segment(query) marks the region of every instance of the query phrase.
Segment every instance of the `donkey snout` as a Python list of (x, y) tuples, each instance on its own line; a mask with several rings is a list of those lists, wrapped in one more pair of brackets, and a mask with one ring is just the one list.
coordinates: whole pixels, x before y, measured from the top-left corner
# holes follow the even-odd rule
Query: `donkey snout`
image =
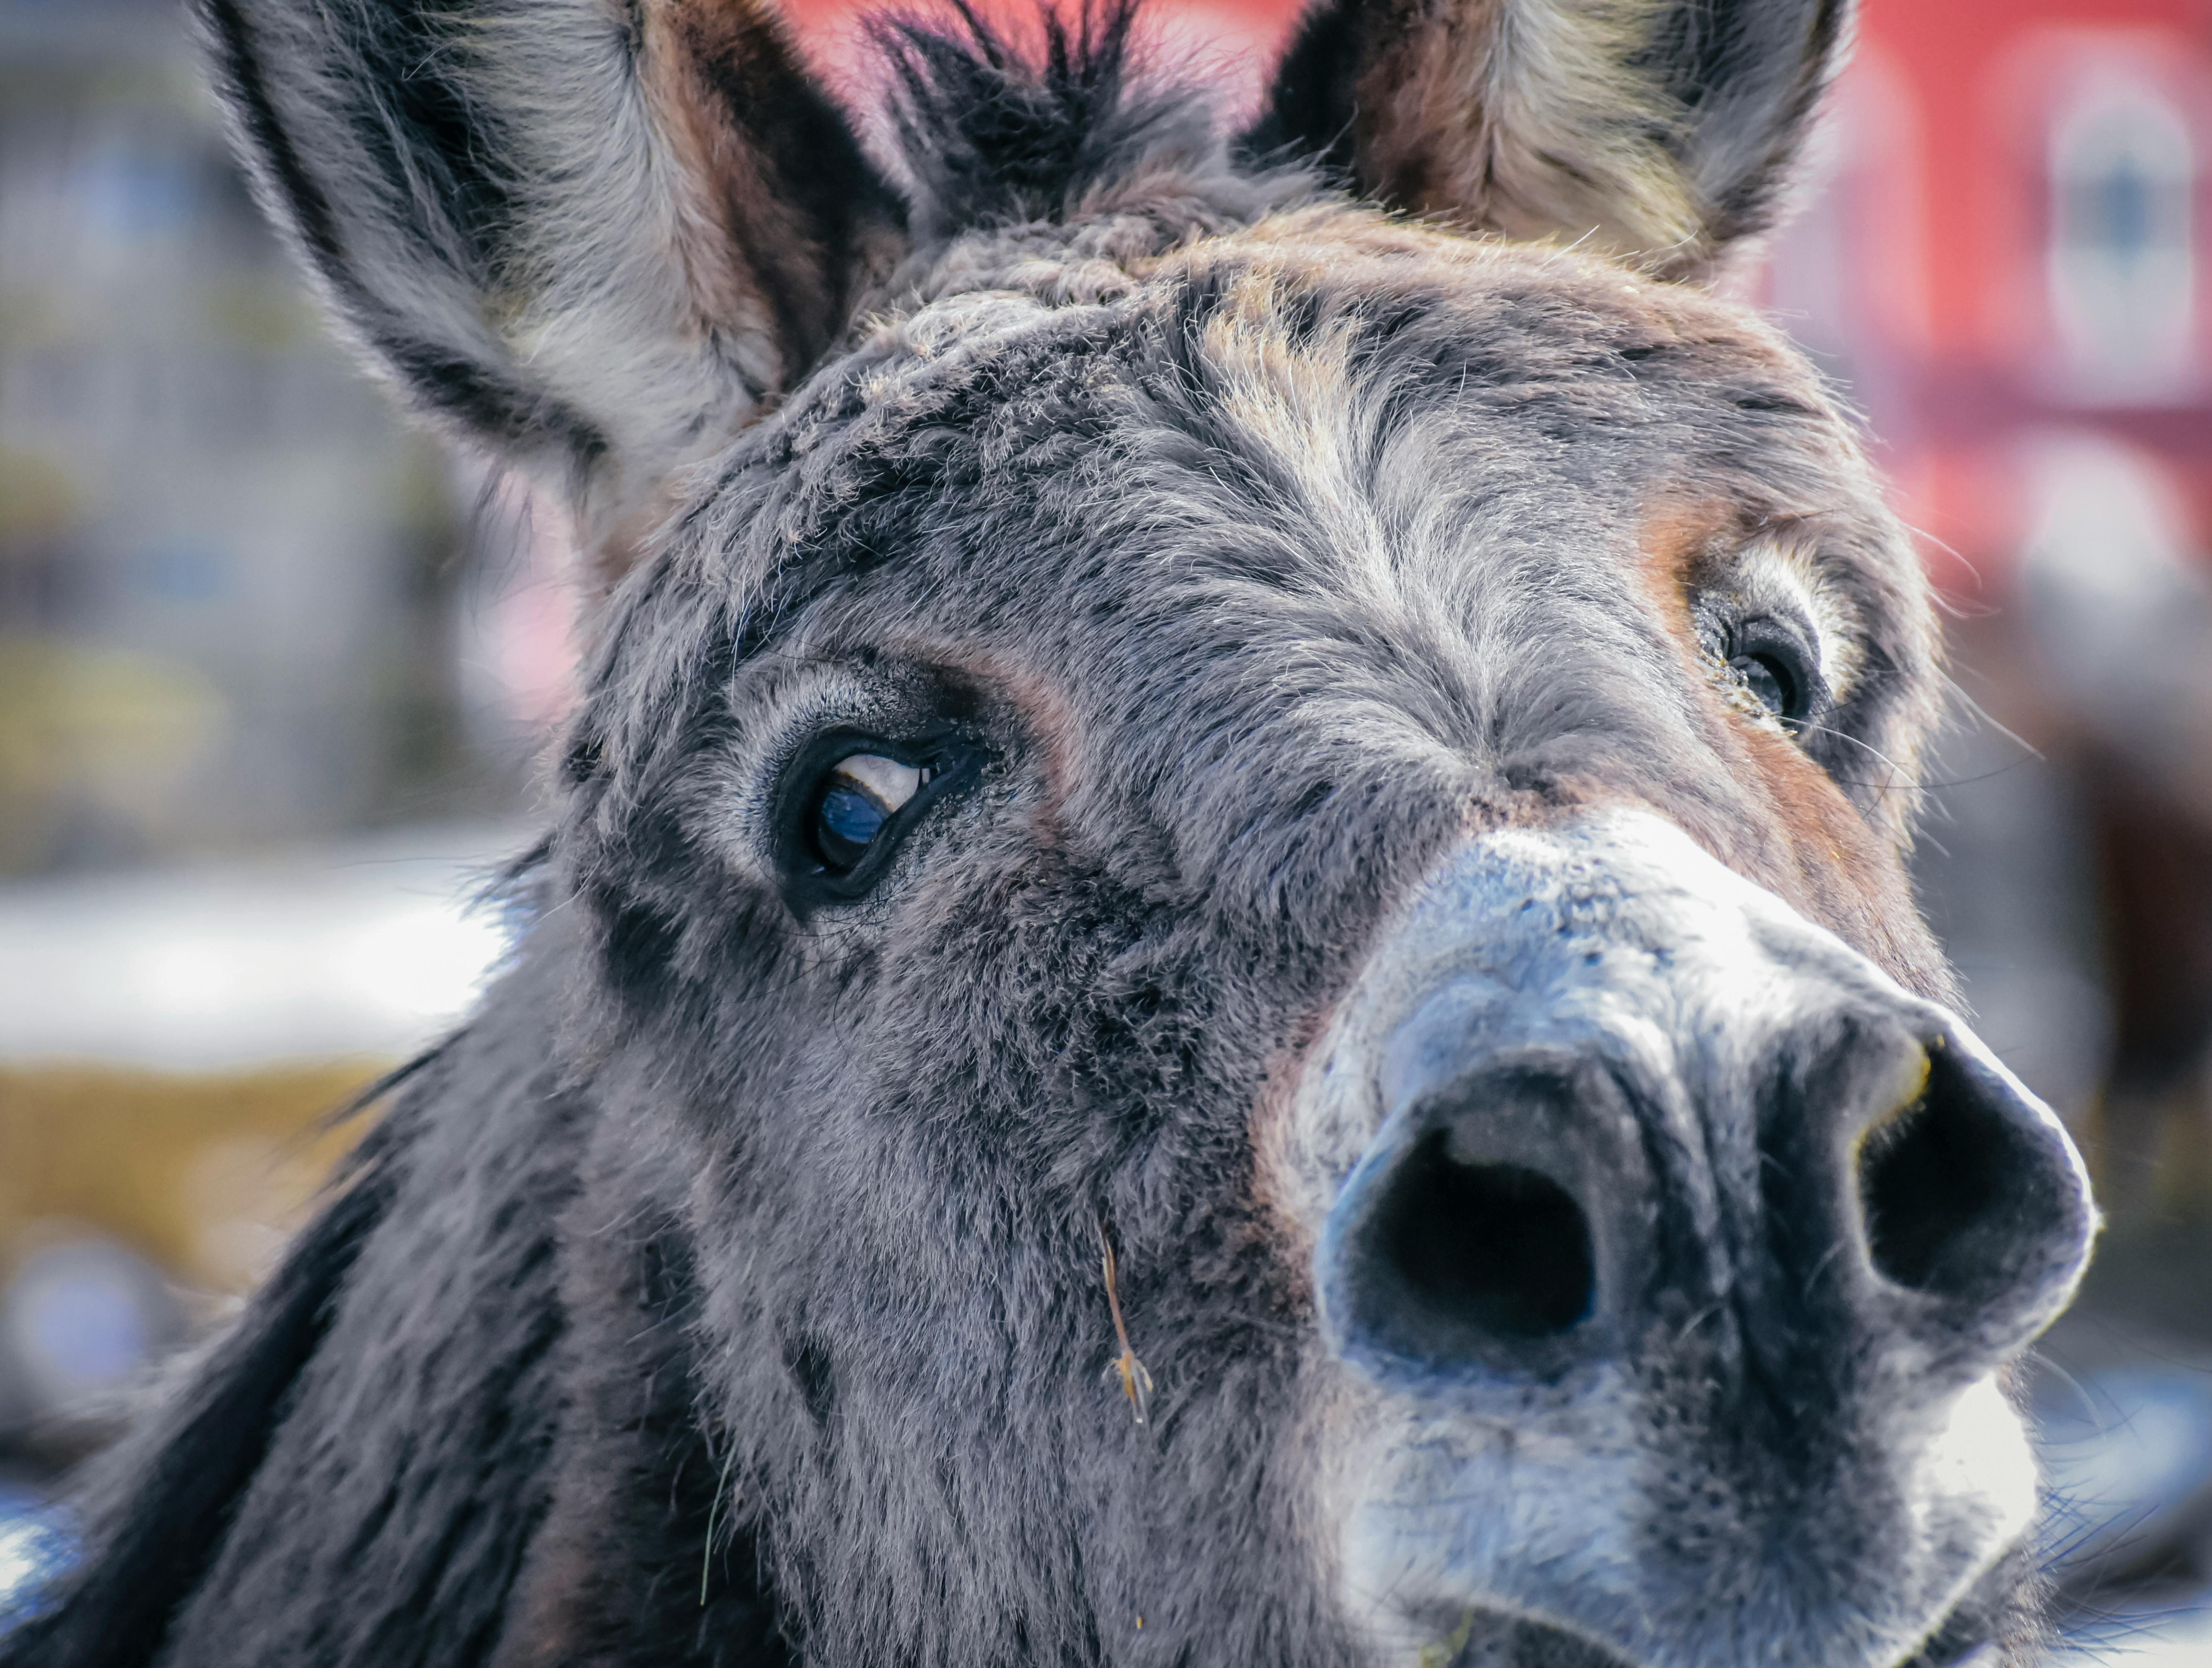
[(1334, 1344), (1353, 1363), (1396, 1380), (1555, 1375), (1576, 1362), (1643, 1349), (1666, 1318), (1717, 1313), (1754, 1358), (1765, 1335), (1826, 1339), (1832, 1352), (1908, 1356), (1933, 1383), (1973, 1376), (2024, 1344), (2071, 1295), (2094, 1221), (2078, 1158), (2056, 1120), (1948, 1013), (1899, 987), (1870, 962), (1648, 816), (1619, 813), (1551, 832), (1486, 836), (1432, 880), (1345, 1009), (1334, 1056), (1338, 1094), (1371, 1099), (1331, 1123), (1373, 1131), (1322, 1223), (1316, 1282)]
[(1650, 1028), (1625, 1015), (1568, 1047), (1559, 1035), (1558, 989), (1547, 989), (1541, 1013), (1490, 999), (1479, 980), (1446, 984), (1390, 1038), (1384, 1077), (1395, 1103), (1385, 1130), (1331, 1212), (1322, 1254), (1324, 1300), (1341, 1353), (1386, 1376), (1553, 1375), (1576, 1362), (1635, 1348), (1664, 1317), (1730, 1305), (1745, 1325), (1795, 1337), (1814, 1329), (1842, 1353), (1869, 1340), (1911, 1346), (1923, 1362), (1971, 1374), (2022, 1347), (2054, 1314), (2081, 1269), (2090, 1221), (2076, 1167), (2042, 1108), (1954, 1027), (1929, 1024), (1925, 1004), (1865, 990), (1771, 1030), (1772, 1015), (1711, 1015), (1700, 1030), (1743, 1064), (1732, 1074), (1705, 1049), (1653, 1071)]
[(1310, 1213), (1324, 1341), (1349, 1371), (1341, 1543), (1346, 1581), (1380, 1627), (1431, 1640), (1473, 1607), (1558, 1629), (1643, 1665), (1746, 1661), (1745, 1640), (1800, 1641), (1763, 1662), (1881, 1668), (1904, 1659), (2030, 1525), (2037, 1496), (2031, 1450), (1998, 1372), (2065, 1303), (2083, 1266), (2095, 1218), (2079, 1159), (2057, 1122), (1960, 1023), (1651, 815), (1611, 811), (1549, 828), (1486, 834), (1430, 877), (1370, 955), (1304, 1078), (1281, 1194)]

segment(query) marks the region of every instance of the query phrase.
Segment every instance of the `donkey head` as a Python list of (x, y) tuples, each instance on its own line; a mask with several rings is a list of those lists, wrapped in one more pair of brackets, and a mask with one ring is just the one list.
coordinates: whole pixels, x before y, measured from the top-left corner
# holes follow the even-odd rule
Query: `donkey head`
[(2004, 1372), (2071, 1291), (2094, 1216), (2061, 1129), (1966, 1030), (1900, 865), (1938, 674), (1923, 582), (1835, 403), (1801, 357), (1699, 282), (1771, 221), (1849, 22), (1845, 0), (1323, 0), (1284, 58), (1256, 128), (1224, 138), (1200, 94), (1138, 82), (1124, 12), (1047, 33), (1036, 64), (981, 28), (885, 30), (890, 104), (866, 144), (754, 0), (201, 0), (249, 155), (344, 328), (421, 410), (574, 493), (606, 591), (585, 701), (562, 755), (544, 914), (525, 954), (569, 961), (564, 1046), (612, 1139), (642, 1153), (695, 1246), (699, 1413), (729, 1457), (721, 1509), (755, 1536), (787, 1632), (808, 1663), (1762, 1664), (1870, 1668), (2028, 1645), (2033, 1470)]

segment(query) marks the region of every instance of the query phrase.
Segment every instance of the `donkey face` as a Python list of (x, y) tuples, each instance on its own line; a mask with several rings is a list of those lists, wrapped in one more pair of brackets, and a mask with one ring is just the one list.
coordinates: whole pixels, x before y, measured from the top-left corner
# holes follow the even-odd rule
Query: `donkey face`
[[(1752, 317), (1686, 283), (1766, 221), (1843, 23), (1830, 5), (1502, 5), (1319, 13), (1286, 58), (1261, 127), (1232, 155), (1194, 99), (1124, 86), (1125, 17), (1024, 64), (988, 36), (896, 35), (899, 185), (886, 183), (761, 13), (711, 3), (309, 9), (209, 8), (263, 180), (355, 334), (424, 406), (572, 484), (612, 594), (562, 773), (541, 954), (573, 959), (568, 1048), (612, 1137), (659, 1155), (698, 1268), (698, 1413), (729, 1453), (725, 1507), (757, 1536), (787, 1629), (807, 1661), (1893, 1665), (2029, 1638), (2021, 1604), (2034, 1476), (2001, 1374), (2071, 1291), (2093, 1216), (2065, 1137), (1955, 1018), (1899, 862), (1934, 684), (1932, 628), (1913, 559), (1814, 373)], [(1325, 186), (1316, 155), (1365, 193), (1509, 238), (1388, 217)]]

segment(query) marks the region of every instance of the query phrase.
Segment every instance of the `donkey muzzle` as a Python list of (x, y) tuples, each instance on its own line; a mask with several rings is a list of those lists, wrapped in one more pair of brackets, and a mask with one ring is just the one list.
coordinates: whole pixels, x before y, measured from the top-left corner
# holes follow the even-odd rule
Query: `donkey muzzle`
[(1367, 1481), (1344, 1520), (1346, 1580), (1388, 1599), (1372, 1619), (1415, 1641), (1452, 1637), (1461, 1614), (1535, 1619), (1644, 1664), (1764, 1662), (1881, 1668), (1905, 1657), (2028, 1527), (2035, 1482), (2023, 1434), (1995, 1376), (2065, 1304), (2084, 1265), (2095, 1218), (2080, 1161), (2059, 1124), (1947, 1010), (1907, 992), (1863, 956), (1646, 813), (1607, 811), (1553, 829), (1486, 834), (1431, 878), (1380, 946), (1317, 1050), (1298, 1119), (1325, 1339), (1358, 1385)]

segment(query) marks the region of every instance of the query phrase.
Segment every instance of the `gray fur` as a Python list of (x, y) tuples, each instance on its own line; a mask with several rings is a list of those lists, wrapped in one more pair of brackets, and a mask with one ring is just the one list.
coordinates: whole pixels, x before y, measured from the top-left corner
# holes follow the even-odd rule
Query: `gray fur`
[[(1095, 74), (1128, 26), (1118, 16), (1062, 45), (1057, 70), (911, 37), (905, 143), (917, 244), (847, 333), (763, 418), (723, 403), (719, 453), (657, 485), (678, 505), (606, 605), (544, 847), (517, 876), (534, 921), (471, 1024), (396, 1094), (356, 1178), (343, 1256), (316, 1240), (109, 1471), (87, 1562), (50, 1615), (0, 1647), (8, 1665), (701, 1663), (925, 1668), (1118, 1662), (1322, 1668), (1441, 1658), (1382, 1641), (1334, 1580), (1352, 1368), (1322, 1339), (1310, 1255), (1270, 1177), (1267, 1130), (1318, 1116), (1301, 1083), (1334, 1012), (1391, 943), (1403, 901), (1484, 834), (1632, 806), (1671, 822), (1905, 1003), (1942, 1002), (1950, 981), (1903, 880), (1914, 757), (1936, 699), (1935, 637), (1920, 574), (1844, 420), (1807, 364), (1746, 312), (1592, 253), (1454, 236), (1334, 198), (1294, 161), (1250, 169), (1190, 124), (1191, 104)], [(950, 724), (977, 771), (929, 808), (866, 897), (843, 902), (797, 887), (785, 844), (794, 761), (837, 726), (896, 742)], [(1772, 1659), (1877, 1668), (1868, 1639), (2033, 1649), (2031, 1577), (2003, 1538), (1960, 1545), (1936, 1601), (1838, 1553), (1819, 1575), (1880, 1624), (1775, 1641)], [(1804, 587), (1837, 649), (1835, 701), (1794, 736), (1746, 704), (1698, 622), (1773, 585)], [(307, 61), (255, 60), (304, 152), (362, 166), (299, 99), (300, 74), (370, 100), (311, 31), (344, 9), (258, 3), (242, 13)], [(341, 240), (455, 306), (449, 220), (371, 191)], [(1600, 1668), (1593, 1622), (1468, 1611), (1459, 1659)], [(1761, 1501), (1759, 1522), (1817, 1518), (1832, 1549), (1885, 1533), (1881, 1434), (1840, 1489)], [(1157, 1389), (1140, 1426), (1119, 1386), (1100, 1234), (1116, 1249), (1119, 1307)], [(1727, 1593), (1774, 1578), (1747, 1516), (1701, 1519)], [(1959, 1323), (1980, 1386), (2020, 1342)], [(2067, 1241), (2033, 1297), (2057, 1301), (2081, 1256)], [(516, 361), (468, 328), (450, 339), (495, 369)], [(1071, 119), (1122, 136), (1102, 159)]]

